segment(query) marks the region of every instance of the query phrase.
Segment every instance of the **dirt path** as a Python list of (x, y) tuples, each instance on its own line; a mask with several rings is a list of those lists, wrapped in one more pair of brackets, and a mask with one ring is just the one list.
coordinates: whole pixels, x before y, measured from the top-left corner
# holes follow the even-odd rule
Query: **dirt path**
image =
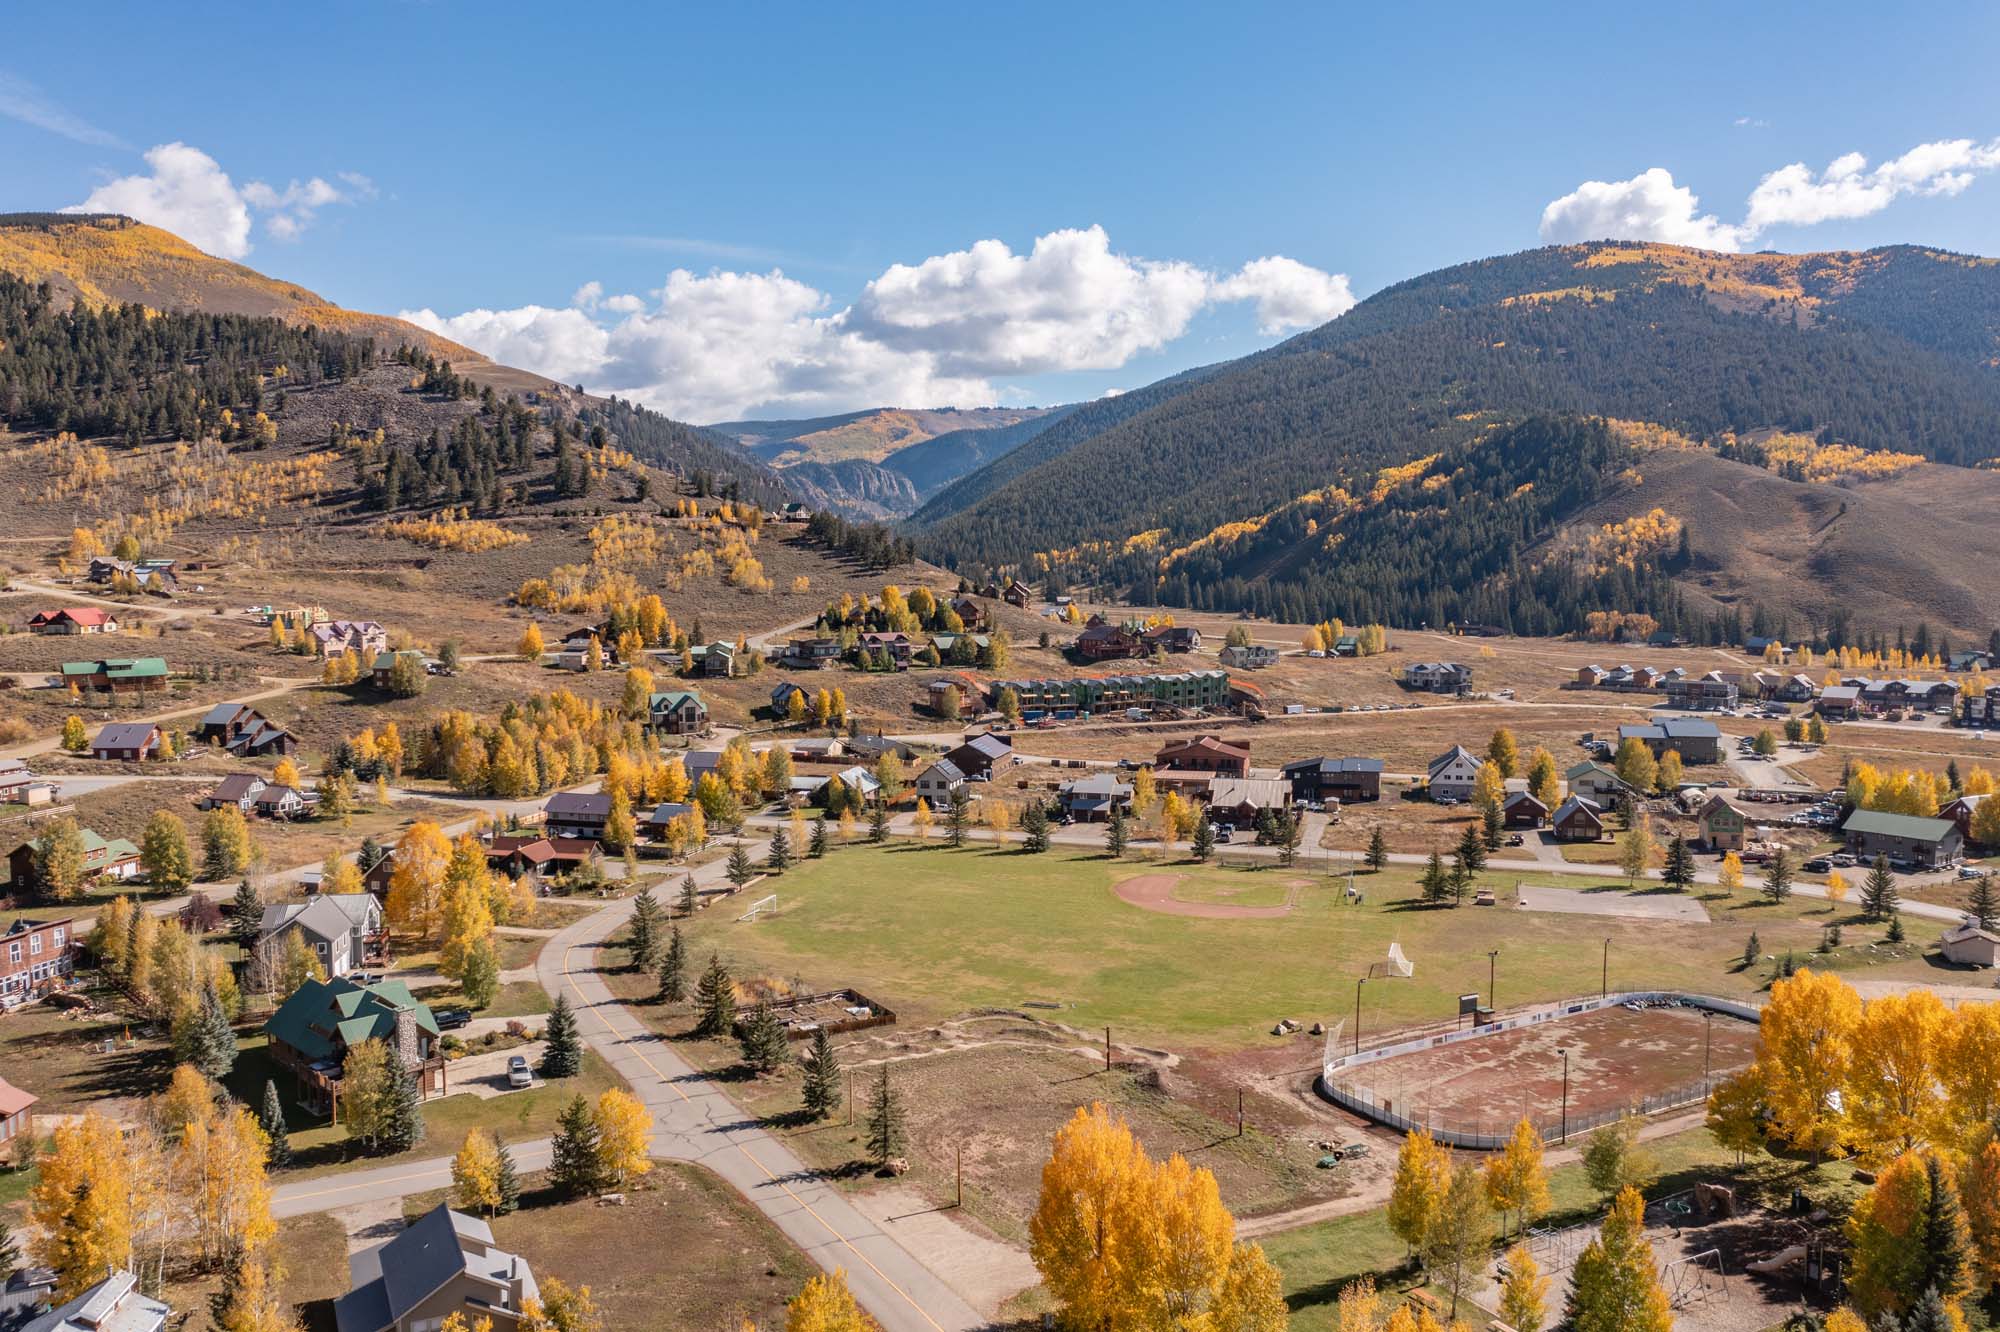
[(1299, 890), (1297, 882), (1290, 887), (1286, 903), (1279, 906), (1242, 906), (1223, 903), (1186, 902), (1173, 897), (1173, 890), (1182, 876), (1167, 874), (1138, 875), (1116, 884), (1114, 891), (1121, 900), (1143, 909), (1171, 915), (1216, 919), (1267, 919), (1283, 917), (1292, 911)]

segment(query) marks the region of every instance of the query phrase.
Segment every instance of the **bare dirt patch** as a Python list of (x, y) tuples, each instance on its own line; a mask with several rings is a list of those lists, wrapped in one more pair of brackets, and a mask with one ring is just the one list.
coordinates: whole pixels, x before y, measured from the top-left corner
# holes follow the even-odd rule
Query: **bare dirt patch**
[(1163, 914), (1212, 919), (1266, 919), (1282, 917), (1292, 910), (1291, 902), (1278, 906), (1248, 906), (1219, 902), (1186, 901), (1173, 895), (1182, 876), (1168, 874), (1151, 874), (1125, 879), (1114, 886), (1114, 891), (1121, 900), (1138, 907)]

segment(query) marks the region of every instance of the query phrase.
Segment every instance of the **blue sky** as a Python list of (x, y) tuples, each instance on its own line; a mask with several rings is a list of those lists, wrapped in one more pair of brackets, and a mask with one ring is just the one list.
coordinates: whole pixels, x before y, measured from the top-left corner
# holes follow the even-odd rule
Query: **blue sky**
[(1464, 259), (1611, 232), (1742, 248), (1819, 249), (1914, 241), (1970, 252), (2000, 253), (2000, 100), (1990, 76), (2000, 9), (1949, 5), (1893, 21), (1862, 5), (1684, 7), (1668, 22), (1652, 14), (1501, 7), (863, 6), (571, 7), (434, 3), (324, 6), (252, 20), (228, 6), (27, 6), (10, 15), (0, 75), (0, 209), (106, 204), (147, 211), (208, 247), (362, 309), (412, 313), (485, 351), (699, 420), (901, 403), (1050, 402), (1095, 396), (1265, 345), (1399, 279)]

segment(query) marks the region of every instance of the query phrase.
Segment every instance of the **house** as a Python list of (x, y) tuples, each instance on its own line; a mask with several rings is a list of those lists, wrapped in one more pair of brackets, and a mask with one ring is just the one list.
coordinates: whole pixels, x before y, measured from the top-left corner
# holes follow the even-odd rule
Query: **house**
[(28, 622), (29, 632), (40, 635), (72, 635), (118, 633), (120, 625), (114, 613), (108, 609), (95, 607), (72, 607), (36, 613)]
[(1939, 939), (1942, 954), (1946, 961), (1954, 965), (1984, 968), (1992, 968), (2000, 964), (2000, 936), (1986, 930), (1980, 926), (1976, 918), (1967, 917), (1964, 921), (1948, 930)]
[(499, 1248), (487, 1223), (441, 1203), (390, 1240), (354, 1253), (349, 1260), (351, 1289), (333, 1302), (336, 1332), (433, 1332), (455, 1315), (467, 1328), (490, 1322), (495, 1332), (511, 1332), (521, 1325), (525, 1305), (540, 1302), (540, 1291), (525, 1259)]
[(198, 742), (221, 745), (233, 740), (245, 727), (263, 721), (260, 713), (243, 703), (220, 703), (210, 709), (197, 724), (192, 735)]
[[(556, 792), (544, 804), (544, 828), (548, 835), (592, 841), (602, 841), (612, 802), (609, 794)], [(690, 771), (690, 781), (696, 780)]]
[(1210, 782), (1208, 789), (1208, 811), (1211, 821), (1239, 828), (1252, 826), (1261, 812), (1281, 812), (1289, 808), (1291, 795), (1288, 783), (1281, 779), (1215, 776)]
[(148, 722), (106, 724), (91, 742), (90, 751), (93, 759), (108, 760), (137, 761), (158, 757), (162, 746), (162, 735), (157, 725)]
[[(901, 760), (907, 762), (915, 760), (918, 756), (918, 750), (907, 742), (878, 735), (858, 735), (847, 738), (843, 743), (845, 753), (871, 763), (878, 760), (886, 753), (893, 753)], [(842, 751), (838, 749), (829, 750), (828, 757), (840, 757)]]
[(174, 1310), (168, 1304), (144, 1294), (133, 1271), (115, 1267), (102, 1279), (63, 1304), (17, 1325), (16, 1332), (162, 1332)]
[(1550, 813), (1548, 805), (1528, 791), (1517, 791), (1508, 795), (1501, 805), (1502, 819), (1505, 827), (1519, 829), (1538, 829), (1547, 821)]
[(1451, 749), (1431, 760), (1427, 767), (1427, 784), (1432, 800), (1462, 801), (1470, 798), (1481, 766), (1484, 760), (1462, 746), (1454, 745)]
[(389, 647), (388, 633), (382, 625), (374, 621), (334, 620), (311, 624), (307, 631), (315, 653), (321, 657), (341, 656), (351, 651), (366, 659), (387, 651)]
[(284, 821), (289, 821), (305, 816), (316, 802), (316, 797), (310, 797), (291, 786), (270, 783), (263, 786), (252, 799), (252, 811), (260, 817)]
[(926, 685), (926, 704), (933, 715), (954, 716), (977, 710), (983, 704), (984, 692), (977, 680), (963, 673), (955, 673), (930, 680)]
[(708, 678), (727, 678), (734, 674), (735, 644), (719, 641), (709, 644), (692, 646), (689, 651), (695, 673)]
[(1002, 592), (1002, 599), (1011, 605), (1025, 609), (1033, 599), (1032, 590), (1018, 579), (1010, 579)]
[(1748, 819), (1745, 812), (1718, 794), (1710, 798), (1697, 813), (1698, 840), (1710, 850), (1715, 852), (1742, 851), (1747, 843)]
[(1977, 650), (1952, 653), (1947, 660), (1947, 669), (1954, 673), (1965, 673), (1975, 671), (1988, 671), (1993, 669), (1995, 662), (1994, 654)]
[(106, 659), (63, 663), (60, 669), (62, 684), (83, 692), (136, 693), (142, 695), (150, 689), (164, 688), (170, 673), (164, 659), (158, 656), (124, 659)]
[(1591, 761), (1584, 761), (1575, 765), (1563, 774), (1569, 793), (1587, 798), (1602, 807), (1608, 806), (1617, 795), (1626, 789), (1625, 784), (1611, 767)]
[(856, 765), (826, 777), (806, 777), (794, 779), (791, 790), (798, 799), (825, 807), (829, 805), (833, 790), (833, 783), (837, 780), (844, 792), (858, 792), (861, 799), (865, 802), (873, 799), (881, 789), (881, 783), (868, 768)]
[(312, 950), (328, 978), (342, 978), (357, 969), (386, 962), (383, 906), (372, 893), (317, 894), (304, 903), (277, 903), (266, 906), (260, 921), (259, 942), (281, 942), (285, 935), (296, 932)]
[(769, 695), (769, 706), (773, 716), (782, 719), (788, 716), (794, 696), (801, 700), (801, 707), (804, 712), (809, 713), (811, 708), (812, 696), (807, 690), (791, 681), (782, 681), (772, 689)]
[(995, 680), (986, 686), (990, 697), (997, 698), (1003, 691), (1012, 690), (1019, 702), (1023, 721), (1034, 721), (1046, 716), (1061, 718), (1128, 710), (1133, 707), (1164, 708), (1187, 712), (1224, 707), (1231, 698), (1233, 682), (1227, 670), (1212, 669), (1142, 674), (1115, 674), (1058, 678)]
[(110, 557), (93, 557), (88, 570), (89, 581), (98, 584), (110, 584), (122, 577), (130, 577), (140, 590), (169, 595), (179, 587), (173, 560), (148, 560), (134, 563)]
[(1085, 822), (1108, 821), (1114, 808), (1130, 813), (1134, 787), (1129, 783), (1121, 781), (1114, 775), (1100, 774), (1063, 783), (1059, 790), (1059, 802), (1065, 814), (1075, 820)]
[(1074, 642), (1075, 652), (1086, 661), (1099, 661), (1133, 657), (1141, 654), (1144, 646), (1138, 634), (1122, 624), (1113, 624), (1098, 616), (1094, 616)]
[(1168, 743), (1156, 753), (1154, 764), (1156, 769), (1189, 772), (1203, 772), (1243, 779), (1249, 775), (1249, 749), (1247, 745), (1223, 741), (1212, 735), (1203, 735), (1192, 739)]
[(1815, 706), (1820, 715), (1829, 719), (1844, 720), (1858, 715), (1863, 709), (1861, 690), (1859, 686), (1840, 685), (1825, 687), (1820, 693)]
[(991, 780), (1014, 765), (1016, 760), (1011, 743), (1002, 737), (987, 732), (967, 737), (963, 743), (949, 751), (945, 756), (971, 781)]
[(790, 756), (796, 760), (811, 762), (828, 762), (843, 756), (847, 752), (845, 743), (838, 737), (813, 737), (793, 741), (789, 746)]
[(319, 1114), (336, 1114), (347, 1051), (369, 1038), (384, 1041), (415, 1077), (422, 1097), (444, 1093), (446, 1067), (439, 1044), (439, 1030), (429, 1007), (414, 998), (405, 983), (397, 979), (364, 985), (347, 978), (307, 981), (283, 1003), (265, 1024), (271, 1059), (294, 1076), (298, 1099)]
[(979, 601), (967, 596), (960, 596), (950, 601), (950, 609), (955, 613), (966, 631), (979, 631), (989, 627), (990, 617), (988, 610)]
[(224, 703), (212, 708), (196, 727), (195, 738), (202, 742), (218, 745), (239, 757), (259, 757), (274, 754), (283, 756), (296, 750), (297, 740), (290, 732), (266, 719), (261, 713), (241, 703)]
[(1343, 805), (1378, 800), (1384, 764), (1380, 759), (1359, 757), (1341, 758), (1321, 758), (1300, 759), (1283, 767), (1283, 774), (1291, 784), (1295, 800), (1318, 801), (1337, 800)]
[(702, 750), (688, 752), (683, 758), (683, 768), (690, 784), (690, 790), (697, 788), (703, 776), (717, 772), (720, 766), (721, 750)]
[(198, 807), (207, 811), (233, 805), (246, 814), (252, 810), (256, 797), (268, 783), (262, 776), (252, 773), (233, 773), (226, 776), (200, 799)]
[(1276, 664), (1280, 655), (1277, 649), (1257, 644), (1225, 645), (1218, 655), (1223, 666), (1245, 669), (1263, 669)]
[(382, 652), (375, 657), (372, 663), (370, 676), (372, 685), (375, 689), (385, 691), (389, 689), (393, 671), (398, 661), (407, 658), (414, 658), (420, 667), (424, 664), (423, 653), (414, 649), (406, 649), (395, 652)]
[(900, 671), (910, 668), (914, 650), (914, 642), (905, 633), (869, 632), (861, 635), (857, 642), (857, 652), (865, 662), (879, 661), (885, 653), (893, 669)]
[(1355, 658), (1361, 656), (1361, 646), (1359, 636), (1352, 634), (1343, 634), (1336, 639), (1330, 650), (1333, 656), (1345, 658)]
[(840, 640), (829, 635), (789, 639), (786, 649), (780, 656), (781, 663), (790, 669), (823, 669), (838, 661), (842, 653)]
[(1199, 629), (1189, 626), (1163, 626), (1141, 634), (1142, 645), (1149, 652), (1157, 651), (1172, 654), (1189, 654), (1199, 651), (1203, 639)]
[[(580, 868), (599, 853), (595, 841), (527, 834), (496, 834), (488, 837), (485, 853), (490, 868), (514, 876), (526, 875), (540, 881)], [(662, 810), (686, 811), (687, 805), (663, 804), (653, 811), (644, 828), (656, 835), (664, 835), (665, 819), (658, 819)]]
[(651, 693), (649, 697), (649, 722), (656, 732), (669, 735), (691, 735), (707, 733), (709, 724), (708, 712), (699, 694), (691, 689)]
[(1551, 820), (1550, 834), (1557, 840), (1564, 842), (1597, 841), (1603, 837), (1603, 821), (1599, 808), (1588, 800), (1572, 795), (1557, 810)]
[(1948, 819), (1903, 815), (1874, 810), (1857, 809), (1849, 815), (1842, 829), (1848, 850), (1864, 860), (1885, 853), (1892, 861), (1904, 860), (1920, 868), (1938, 868), (1956, 863), (1962, 856), (1964, 839), (1956, 824)]
[(1721, 762), (1723, 757), (1721, 733), (1714, 723), (1703, 719), (1667, 717), (1651, 724), (1626, 724), (1619, 727), (1619, 742), (1634, 738), (1645, 744), (1657, 760), (1670, 750), (1679, 754), (1684, 764), (1711, 764)]
[(1969, 842), (1973, 840), (1971, 836), (1971, 825), (1979, 805), (1991, 797), (1984, 793), (1960, 795), (1939, 809), (1937, 817), (1949, 819), (1957, 826), (1962, 837)]
[(361, 869), (364, 887), (371, 893), (385, 900), (389, 891), (394, 870), (395, 851), (393, 847), (381, 848), (380, 856), (371, 863), (364, 863), (357, 854), (357, 867)]
[(0, 759), (0, 803), (29, 803), (28, 791), (36, 783), (33, 774), (24, 761), (16, 758)]
[(72, 919), (67, 917), (38, 918), (16, 917), (0, 935), (0, 998), (29, 997), (62, 987), (74, 970), (77, 944)]
[(1579, 687), (1592, 688), (1601, 687), (1606, 684), (1610, 674), (1605, 668), (1595, 663), (1578, 668), (1573, 682)]
[(1404, 667), (1399, 683), (1406, 689), (1417, 691), (1456, 695), (1470, 691), (1472, 671), (1470, 667), (1456, 662), (1421, 662)]
[(915, 794), (934, 810), (949, 803), (956, 791), (965, 785), (966, 777), (963, 771), (948, 758), (940, 758), (929, 765), (918, 774), (915, 783)]
[(1793, 673), (1780, 681), (1770, 697), (1777, 701), (1790, 702), (1811, 702), (1818, 696), (1819, 688), (1809, 676), (1802, 673)]
[(1744, 647), (1747, 654), (1764, 658), (1768, 656), (1780, 664), (1789, 663), (1793, 655), (1793, 649), (1778, 639), (1764, 636), (1750, 635), (1745, 638)]
[[(0, 1156), (14, 1157), (9, 1145), (16, 1141), (32, 1137), (33, 1119), (32, 1107), (38, 1103), (38, 1097), (8, 1083), (4, 1078), (0, 1078)], [(4, 1306), (0, 1306), (0, 1324), (6, 1321)]]
[(1738, 685), (1719, 672), (1712, 672), (1699, 677), (1686, 677), (1666, 682), (1665, 689), (1668, 706), (1689, 711), (1718, 711), (1737, 707), (1740, 695)]
[[(79, 829), (84, 851), (83, 867), (86, 878), (126, 881), (137, 877), (140, 873), (138, 848), (126, 839), (105, 839), (90, 828)], [(9, 852), (7, 859), (12, 887), (16, 889), (31, 888), (37, 884), (36, 853), (40, 838), (34, 838), (22, 842)]]
[(992, 641), (990, 635), (970, 633), (937, 633), (930, 638), (930, 646), (940, 662), (955, 662), (963, 664), (974, 664), (988, 655)]

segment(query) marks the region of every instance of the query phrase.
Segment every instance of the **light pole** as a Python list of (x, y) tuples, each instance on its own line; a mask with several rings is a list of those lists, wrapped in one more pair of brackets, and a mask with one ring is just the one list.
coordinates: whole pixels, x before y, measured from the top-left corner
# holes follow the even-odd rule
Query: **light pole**
[(1497, 957), (1499, 949), (1489, 950), (1489, 1007), (1497, 1013), (1497, 990), (1496, 986), (1497, 970)]
[(1712, 1027), (1714, 1014), (1712, 1010), (1705, 1010), (1703, 1014), (1705, 1021), (1704, 1056), (1704, 1081), (1706, 1082), (1711, 1075)]
[(1569, 1087), (1569, 1047), (1563, 1047), (1559, 1051), (1563, 1059), (1561, 1127), (1561, 1143), (1567, 1145), (1567, 1098)]
[(1362, 988), (1367, 976), (1357, 977), (1355, 1008), (1353, 1052), (1358, 1054), (1360, 1045), (1361, 1025), (1361, 1002)]
[(1612, 940), (1608, 935), (1604, 940), (1603, 951), (1603, 960), (1601, 984), (1601, 998), (1608, 997), (1608, 955), (1609, 947)]

